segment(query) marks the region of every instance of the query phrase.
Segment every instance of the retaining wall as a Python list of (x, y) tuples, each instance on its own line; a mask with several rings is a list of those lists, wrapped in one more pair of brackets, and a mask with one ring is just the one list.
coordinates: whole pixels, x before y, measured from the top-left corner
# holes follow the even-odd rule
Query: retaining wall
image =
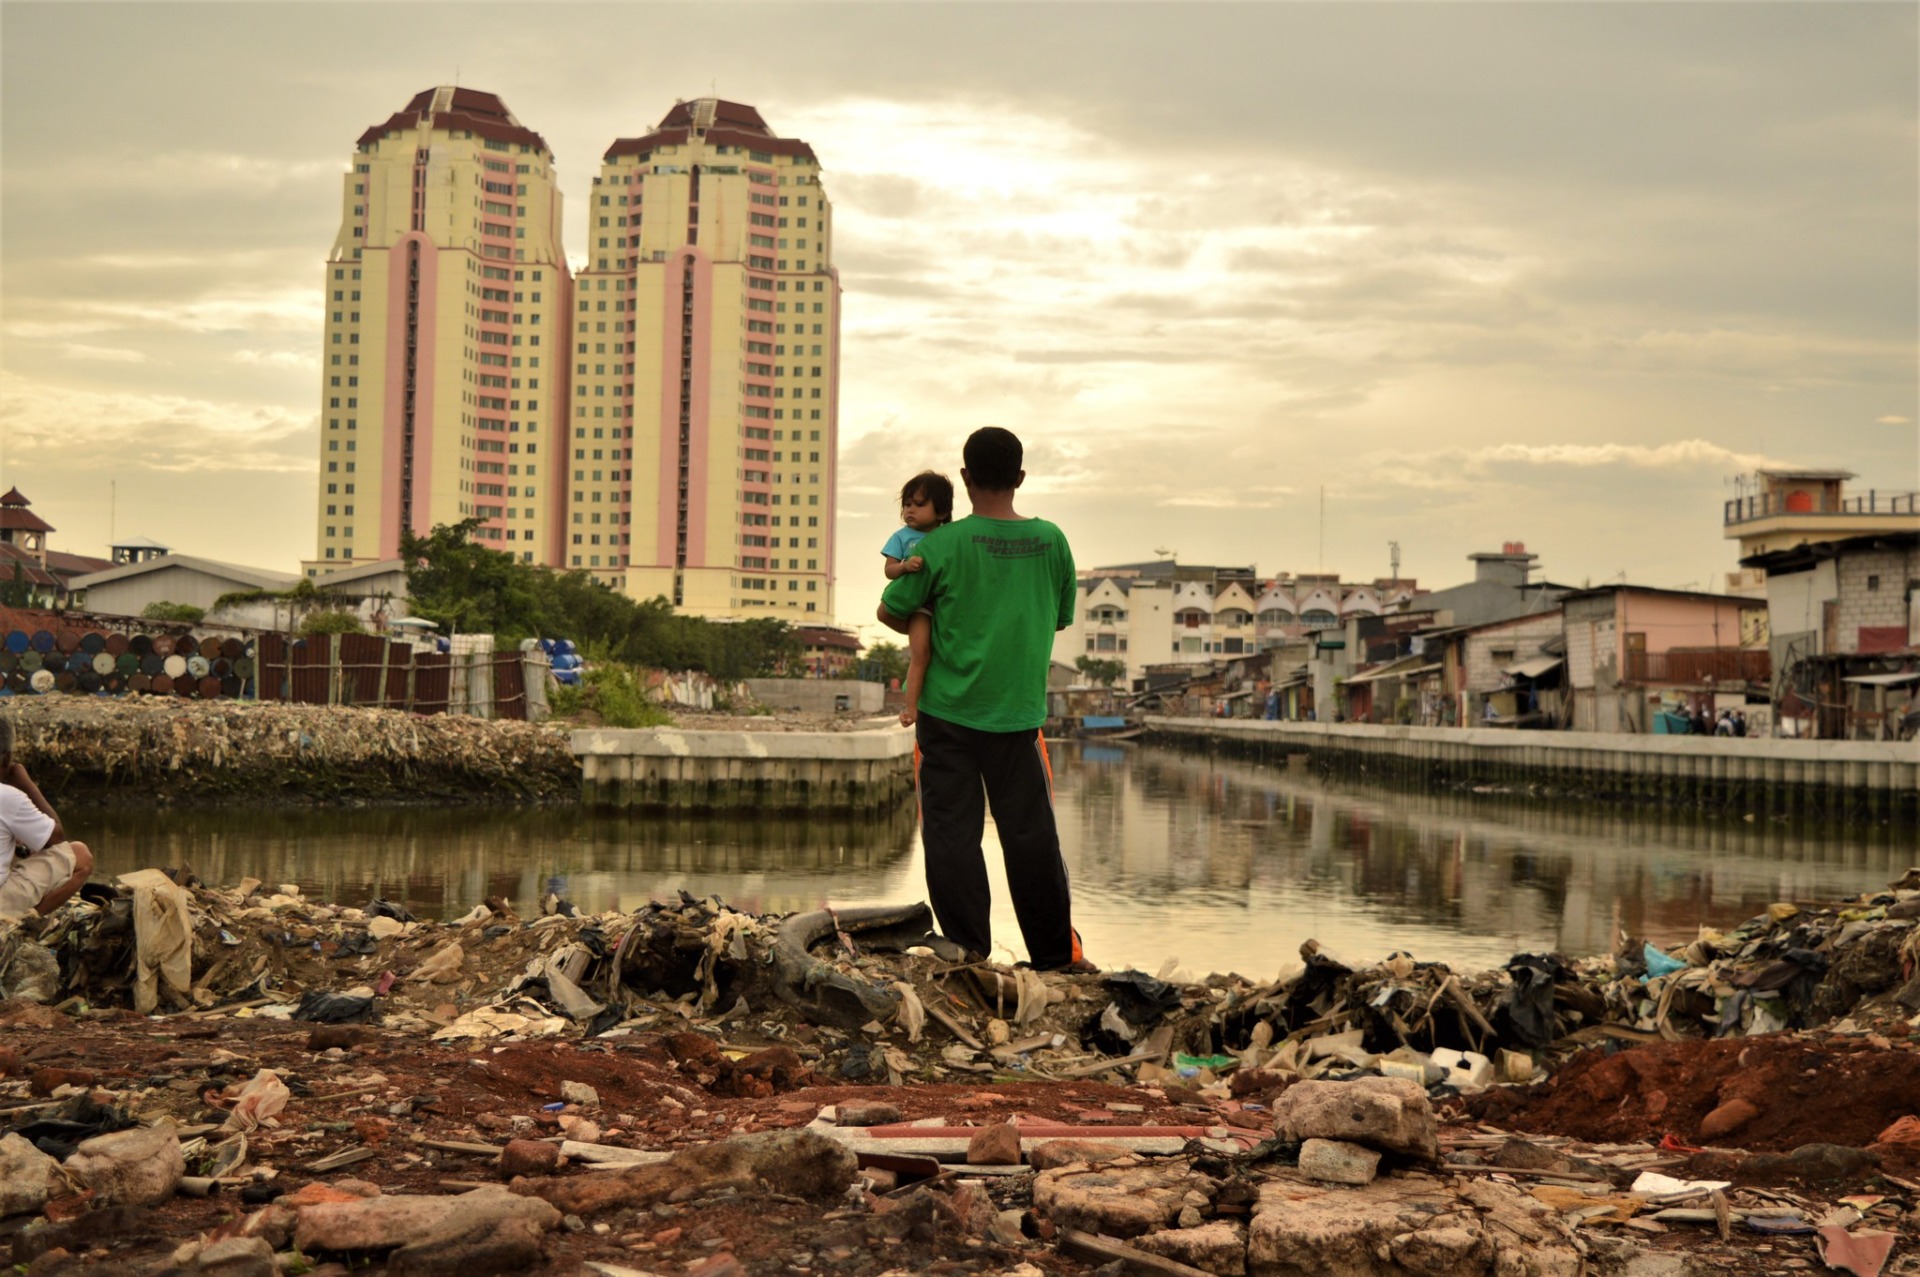
[(581, 766), (582, 799), (591, 806), (671, 812), (746, 812), (765, 813), (883, 811), (903, 803), (913, 792), (913, 732), (904, 728), (849, 732), (691, 731), (664, 729), (585, 729), (572, 734), (572, 749)]
[(883, 709), (886, 689), (881, 683), (839, 679), (786, 678), (782, 679), (748, 679), (745, 684), (756, 700), (770, 708), (819, 713), (852, 712), (879, 714)]
[(1232, 720), (1147, 719), (1153, 741), (1177, 747), (1263, 758), (1301, 755), (1321, 774), (1424, 789), (1449, 788), (1620, 803), (1645, 803), (1745, 816), (1810, 818), (1846, 823), (1920, 824), (1920, 745), (1910, 742), (1827, 741), (1581, 733)]

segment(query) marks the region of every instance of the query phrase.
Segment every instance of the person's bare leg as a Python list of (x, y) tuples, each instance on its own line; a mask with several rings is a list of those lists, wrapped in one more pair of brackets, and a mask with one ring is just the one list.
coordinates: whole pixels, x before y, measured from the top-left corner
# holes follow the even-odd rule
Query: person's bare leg
[(37, 912), (43, 915), (50, 913), (71, 898), (88, 879), (94, 864), (90, 849), (82, 842), (74, 841), (69, 844), (74, 854), (76, 867), (72, 876), (63, 884), (43, 897), (35, 907)]
[(909, 619), (907, 632), (908, 642), (909, 668), (904, 688), (905, 704), (900, 716), (902, 726), (912, 726), (916, 720), (919, 702), (930, 657), (931, 617), (923, 612), (915, 612)]

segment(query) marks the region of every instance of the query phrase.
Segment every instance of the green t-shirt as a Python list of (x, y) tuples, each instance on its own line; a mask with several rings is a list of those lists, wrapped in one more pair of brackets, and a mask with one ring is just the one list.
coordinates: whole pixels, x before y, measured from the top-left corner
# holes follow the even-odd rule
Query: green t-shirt
[(1057, 526), (1037, 518), (1006, 520), (970, 516), (931, 531), (915, 550), (926, 563), (921, 571), (898, 577), (885, 588), (881, 602), (894, 617), (907, 617), (926, 604), (932, 606), (931, 656), (919, 706), (933, 716), (982, 731), (1009, 732), (1038, 728), (1046, 721), (1046, 688), (1055, 632), (1072, 623), (1077, 597), (1075, 567), (1066, 538)]

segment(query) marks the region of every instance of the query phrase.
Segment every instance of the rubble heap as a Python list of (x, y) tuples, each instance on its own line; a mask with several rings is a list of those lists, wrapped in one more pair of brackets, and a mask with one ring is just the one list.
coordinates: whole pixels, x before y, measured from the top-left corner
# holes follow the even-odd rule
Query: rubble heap
[(1778, 906), (1732, 932), (1582, 963), (1526, 954), (1494, 972), (1458, 972), (1399, 953), (1372, 965), (1343, 963), (1309, 942), (1300, 969), (1271, 982), (1130, 971), (1076, 977), (966, 961), (932, 934), (924, 905), (761, 917), (688, 896), (621, 914), (581, 915), (557, 897), (525, 920), (498, 899), (437, 923), (385, 901), (340, 907), (257, 881), (218, 889), (149, 869), (0, 937), (0, 1239), (30, 1272), (266, 1274), (304, 1264), (326, 1272), (815, 1273), (1120, 1271), (1233, 1275), (1782, 1272), (1822, 1262), (1862, 1276), (1901, 1271), (1920, 1225), (1920, 1052), (1914, 1045), (1919, 871), (1877, 894), (1826, 908)]

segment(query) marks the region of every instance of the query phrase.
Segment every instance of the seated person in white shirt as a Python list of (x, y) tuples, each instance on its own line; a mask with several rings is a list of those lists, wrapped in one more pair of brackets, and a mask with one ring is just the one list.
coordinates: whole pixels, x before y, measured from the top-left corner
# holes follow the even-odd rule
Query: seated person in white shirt
[(14, 757), (15, 733), (11, 719), (0, 716), (0, 855), (5, 858), (0, 864), (0, 917), (20, 917), (34, 911), (45, 915), (67, 901), (87, 879), (93, 867), (93, 855), (84, 843), (69, 840), (60, 820), (26, 770)]

